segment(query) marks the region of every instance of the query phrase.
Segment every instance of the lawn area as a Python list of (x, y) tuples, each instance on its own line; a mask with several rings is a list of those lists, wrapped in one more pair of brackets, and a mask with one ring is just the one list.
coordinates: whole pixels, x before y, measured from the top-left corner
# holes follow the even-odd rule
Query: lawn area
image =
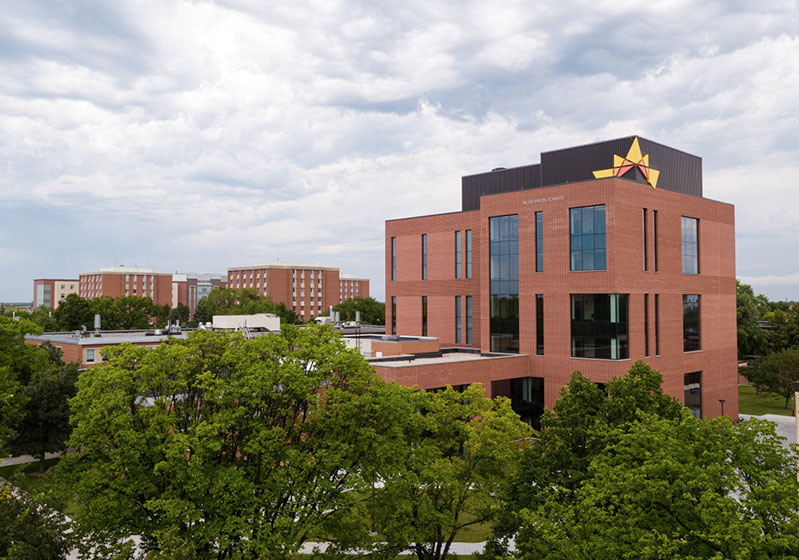
[[(0, 460), (0, 477), (8, 481), (29, 493), (47, 493), (51, 491), (57, 496), (63, 495), (57, 487), (54, 472), (54, 468), (60, 459), (54, 458), (46, 461), (46, 472), (40, 475), (38, 471), (38, 462), (16, 465), (3, 466)], [(74, 517), (79, 509), (78, 504), (68, 498), (63, 505), (63, 512), (70, 517)]]
[(757, 395), (754, 386), (739, 386), (739, 414), (755, 415), (772, 414), (792, 416), (793, 401), (789, 403), (789, 408), (784, 408), (784, 398), (780, 396), (770, 393), (762, 393)]

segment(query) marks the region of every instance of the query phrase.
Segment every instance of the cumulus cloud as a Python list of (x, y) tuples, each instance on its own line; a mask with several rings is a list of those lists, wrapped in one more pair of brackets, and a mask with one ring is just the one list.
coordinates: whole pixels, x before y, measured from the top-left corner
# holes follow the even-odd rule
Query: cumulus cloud
[[(799, 169), (796, 94), (799, 83), (799, 39), (793, 25), (799, 15), (795, 0), (758, 5), (680, 0), (644, 6), (604, 0), (575, 0), (545, 7), (527, 2), (296, 2), (289, 4), (236, 0), (159, 2), (147, 0), (105, 5), (91, 2), (13, 2), (0, 11), (0, 185), (5, 218), (0, 227), (0, 300), (29, 299), (32, 277), (63, 276), (122, 262), (164, 270), (219, 271), (261, 260), (311, 260), (372, 278), (373, 293), (383, 297), (385, 219), (459, 210), (461, 175), (537, 161), (541, 151), (636, 133), (704, 157), (705, 195), (736, 204), (738, 273), (750, 279), (796, 275), (797, 265), (789, 259), (799, 225), (799, 200), (793, 184)], [(771, 283), (751, 282), (767, 292)]]

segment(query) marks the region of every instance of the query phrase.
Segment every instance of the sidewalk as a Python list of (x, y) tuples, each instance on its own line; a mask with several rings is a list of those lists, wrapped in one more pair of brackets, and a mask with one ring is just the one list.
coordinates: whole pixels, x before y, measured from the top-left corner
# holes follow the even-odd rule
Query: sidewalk
[[(29, 455), (23, 455), (23, 456), (3, 458), (0, 458), (0, 467), (30, 463), (37, 462), (39, 459)], [(45, 460), (59, 457), (61, 454), (61, 452), (54, 453), (45, 453)]]
[(791, 445), (796, 443), (796, 427), (795, 418), (792, 416), (788, 416), (771, 414), (759, 415), (760, 416), (741, 414), (740, 416), (745, 419), (752, 418), (771, 421), (776, 424), (776, 431), (778, 435), (784, 438), (783, 445), (787, 448)]

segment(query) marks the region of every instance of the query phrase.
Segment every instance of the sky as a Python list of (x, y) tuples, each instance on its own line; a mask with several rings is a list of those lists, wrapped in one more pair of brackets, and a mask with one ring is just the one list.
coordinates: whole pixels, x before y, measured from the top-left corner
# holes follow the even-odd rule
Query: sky
[(635, 134), (703, 157), (705, 197), (735, 204), (737, 276), (771, 299), (799, 300), (799, 7), (796, 1), (606, 1), (519, 2), (406, 0), (401, 1), (153, 1), (9, 0), (0, 3), (0, 301), (31, 301), (34, 278), (68, 278), (114, 265), (150, 267), (157, 272), (217, 272), (262, 261), (309, 261), (371, 279), (372, 296), (384, 298), (384, 222), (389, 219), (460, 210), (461, 176), (538, 162), (540, 152)]

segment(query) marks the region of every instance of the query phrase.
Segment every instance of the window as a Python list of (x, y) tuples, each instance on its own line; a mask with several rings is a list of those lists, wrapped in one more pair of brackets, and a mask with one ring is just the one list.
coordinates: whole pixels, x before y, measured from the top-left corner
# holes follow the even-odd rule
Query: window
[(652, 230), (653, 240), (653, 259), (654, 271), (658, 272), (659, 268), (658, 261), (658, 221), (657, 223), (658, 211), (653, 209), (653, 226)]
[(536, 355), (544, 355), (544, 303), (543, 294), (536, 294)]
[(690, 409), (693, 415), (697, 418), (702, 418), (701, 378), (702, 372), (698, 371), (684, 374), (684, 403), (686, 407)]
[(466, 296), (466, 344), (471, 346), (472, 342), (472, 296)]
[(519, 353), (519, 314), (518, 259), (518, 214), (489, 218), (490, 253), (490, 351)]
[(543, 212), (535, 212), (535, 231), (536, 253), (536, 259), (535, 272), (543, 272)]
[(423, 234), (422, 237), (422, 280), (427, 280), (427, 244), (428, 238), (427, 234)]
[(625, 359), (629, 358), (628, 339), (628, 294), (571, 294), (571, 333), (572, 357), (607, 359)]
[(396, 253), (396, 237), (392, 237), (391, 240), (391, 280), (396, 282), (396, 262), (397, 258)]
[(428, 331), (427, 327), (428, 323), (428, 301), (427, 296), (422, 296), (422, 336), (427, 336)]
[(683, 216), (681, 219), (682, 239), (682, 272), (685, 274), (699, 274), (698, 257), (698, 219)]
[(392, 314), (391, 323), (391, 334), (396, 335), (397, 315), (396, 317), (397, 311), (397, 307), (396, 296), (392, 296), (391, 301), (391, 316)]
[(455, 231), (455, 276), (456, 280), (461, 278), (461, 231)]
[(701, 349), (700, 324), (700, 295), (683, 295), (683, 332), (684, 352), (697, 351)]
[(461, 296), (455, 296), (455, 340), (456, 344), (461, 344), (461, 306)]
[(644, 294), (644, 326), (645, 356), (647, 357), (650, 355), (649, 352), (649, 293)]
[(95, 361), (95, 350), (93, 349), (87, 349), (86, 352), (86, 361), (87, 363), (91, 363)]
[(643, 220), (642, 219), (643, 231), (642, 239), (643, 243), (643, 270), (648, 272), (648, 265), (647, 242), (647, 209), (643, 208), (642, 214)]
[(466, 278), (468, 279), (472, 278), (472, 230), (466, 230)]
[(598, 270), (606, 270), (605, 231), (605, 205), (596, 206), (574, 208), (570, 209), (570, 223), (571, 271)]

